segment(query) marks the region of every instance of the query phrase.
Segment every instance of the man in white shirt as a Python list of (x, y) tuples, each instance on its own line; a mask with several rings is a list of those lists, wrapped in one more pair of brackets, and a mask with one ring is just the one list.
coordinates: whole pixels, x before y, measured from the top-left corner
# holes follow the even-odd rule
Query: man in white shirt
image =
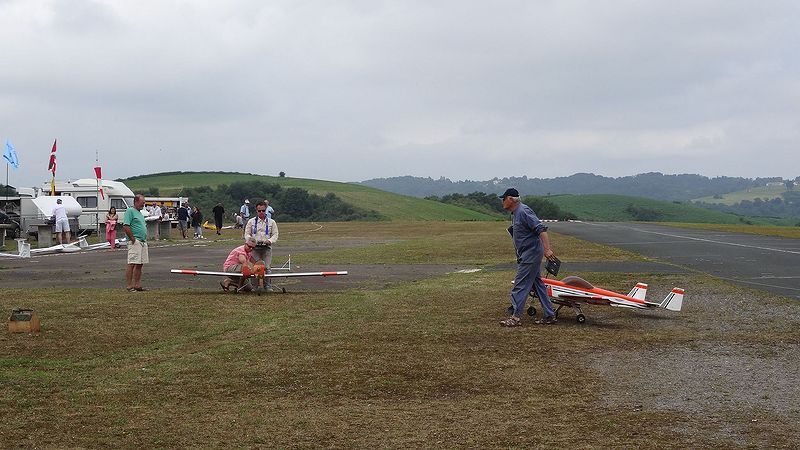
[[(264, 200), (256, 204), (256, 216), (248, 221), (244, 228), (244, 237), (246, 242), (252, 240), (256, 242), (256, 246), (252, 251), (252, 256), (255, 261), (262, 262), (267, 269), (268, 273), (271, 266), (271, 260), (272, 252), (271, 247), (278, 239), (279, 234), (276, 222), (272, 219), (267, 217), (266, 213), (267, 205)], [(271, 282), (268, 281), (266, 288), (269, 291), (273, 290)]]
[(55, 230), (57, 238), (59, 244), (69, 243), (71, 238), (70, 233), (70, 228), (66, 210), (62, 203), (62, 199), (60, 198), (55, 202), (57, 203), (53, 210), (53, 215), (55, 219)]

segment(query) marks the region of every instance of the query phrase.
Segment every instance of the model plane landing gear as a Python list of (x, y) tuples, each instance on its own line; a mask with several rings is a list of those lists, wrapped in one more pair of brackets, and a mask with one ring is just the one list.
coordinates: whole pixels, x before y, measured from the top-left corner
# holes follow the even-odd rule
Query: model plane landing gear
[(532, 317), (535, 317), (536, 313), (536, 311), (535, 307), (531, 306), (530, 305), (527, 309), (527, 314)]
[(576, 315), (576, 319), (577, 323), (582, 324), (584, 324), (586, 320), (586, 319), (585, 315), (581, 314)]

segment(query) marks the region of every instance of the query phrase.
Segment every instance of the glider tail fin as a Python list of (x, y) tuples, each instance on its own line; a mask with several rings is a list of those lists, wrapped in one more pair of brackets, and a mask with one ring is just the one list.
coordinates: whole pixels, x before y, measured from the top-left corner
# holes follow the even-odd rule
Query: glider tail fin
[(647, 291), (647, 284), (639, 282), (630, 291), (627, 296), (641, 300), (645, 300)]
[(680, 311), (681, 309), (684, 296), (684, 290), (676, 287), (669, 293), (659, 306), (668, 310), (673, 311)]

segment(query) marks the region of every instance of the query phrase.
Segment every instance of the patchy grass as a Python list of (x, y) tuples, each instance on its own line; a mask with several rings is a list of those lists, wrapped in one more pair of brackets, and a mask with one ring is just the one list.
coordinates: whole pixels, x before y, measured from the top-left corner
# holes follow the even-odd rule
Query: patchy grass
[[(39, 311), (43, 329), (37, 336), (0, 334), (0, 416), (4, 417), (0, 438), (1, 447), (184, 447), (483, 447), (594, 448), (623, 447), (695, 448), (793, 447), (799, 435), (791, 424), (799, 419), (796, 364), (800, 329), (793, 301), (729, 286), (704, 276), (578, 273), (599, 286), (626, 291), (632, 280), (648, 281), (652, 298), (660, 298), (674, 285), (687, 288), (687, 299), (682, 313), (587, 307), (588, 324), (579, 327), (566, 311), (557, 326), (534, 326), (526, 318), (524, 328), (505, 329), (496, 325), (506, 305), (513, 271), (448, 275), (419, 281), (398, 283), (381, 290), (312, 291), (262, 297), (167, 289), (135, 294), (99, 289), (7, 289), (0, 305), (6, 311), (22, 303)], [(395, 242), (365, 246), (383, 250), (363, 255), (380, 260), (414, 261), (426, 256), (425, 244), (446, 251), (437, 261), (453, 265), (468, 260), (491, 261), (512, 250), (502, 223), (444, 225), (382, 224), (327, 224), (315, 234), (287, 227), (288, 239), (312, 239), (322, 247), (338, 245), (341, 257), (357, 239)], [(554, 245), (568, 261), (594, 246), (554, 235)], [(608, 249), (596, 245), (595, 258), (605, 261)]]
[[(513, 245), (506, 231), (508, 222), (449, 222), (435, 223), (413, 222), (392, 222), (388, 223), (373, 223), (368, 225), (357, 223), (325, 223), (320, 230), (310, 233), (303, 233), (302, 229), (310, 229), (308, 224), (297, 227), (287, 227), (287, 234), (295, 243), (298, 239), (311, 248), (318, 247), (320, 251), (297, 256), (297, 262), (321, 264), (332, 264), (341, 262), (389, 264), (446, 263), (484, 265), (515, 261)], [(643, 258), (635, 254), (621, 250), (580, 240), (572, 237), (550, 232), (551, 243), (560, 260), (573, 262), (602, 260), (617, 261)]]

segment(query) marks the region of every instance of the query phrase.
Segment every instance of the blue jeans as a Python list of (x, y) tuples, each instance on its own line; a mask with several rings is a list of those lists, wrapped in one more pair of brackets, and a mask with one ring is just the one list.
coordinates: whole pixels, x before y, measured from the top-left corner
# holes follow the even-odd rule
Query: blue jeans
[(517, 273), (511, 295), (514, 316), (520, 317), (530, 291), (535, 287), (537, 296), (539, 297), (543, 312), (544, 317), (554, 316), (555, 314), (548, 296), (546, 287), (540, 276), (540, 263), (519, 263)]

